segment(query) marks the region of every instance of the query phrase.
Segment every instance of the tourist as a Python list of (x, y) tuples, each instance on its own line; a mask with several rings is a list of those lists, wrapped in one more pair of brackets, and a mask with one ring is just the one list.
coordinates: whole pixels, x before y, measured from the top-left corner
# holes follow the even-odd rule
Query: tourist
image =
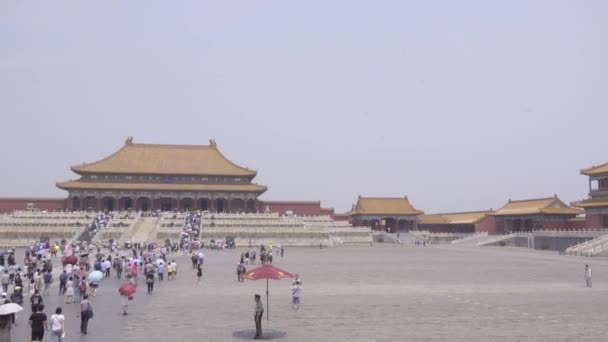
[(81, 296), (80, 287), (80, 279), (78, 275), (74, 273), (73, 278), (73, 288), (74, 298), (73, 303), (79, 303), (80, 301)]
[(14, 283), (15, 275), (17, 268), (15, 264), (11, 264), (10, 261), (10, 255), (9, 258), (9, 265), (8, 269), (9, 275), (9, 283), (12, 284)]
[(164, 262), (158, 262), (157, 267), (158, 272), (158, 276), (159, 282), (162, 282), (164, 277), (164, 269), (165, 265)]
[(172, 263), (168, 263), (167, 266), (167, 279), (168, 281), (172, 280), (173, 272), (173, 265)]
[(301, 290), (301, 284), (299, 280), (298, 279), (292, 287), (292, 310), (296, 311), (300, 309), (300, 300), (302, 288)]
[(44, 282), (44, 293), (43, 291), (44, 296), (48, 296), (53, 279), (52, 275), (50, 270), (47, 270), (45, 274), (44, 272), (43, 278)]
[(154, 272), (149, 272), (146, 274), (146, 278), (147, 288), (148, 294), (151, 294), (153, 292), (154, 284)]
[(301, 287), (302, 283), (302, 282), (299, 276), (299, 274), (295, 274), (294, 276), (294, 280), (292, 284), (292, 285), (296, 285), (294, 284), (299, 283)]
[(261, 297), (259, 294), (255, 294), (254, 299), (255, 297), (254, 318), (256, 328), (256, 332), (255, 339), (258, 339), (262, 337), (262, 323), (261, 323), (264, 310), (264, 308), (261, 302)]
[(37, 306), (31, 311), (33, 312), (30, 317), (28, 322), (31, 328), (31, 333), (32, 341), (43, 341), (44, 333), (46, 331), (48, 331), (47, 316), (42, 312), (43, 306)]
[(82, 334), (87, 335), (88, 323), (89, 320), (93, 318), (93, 309), (91, 304), (89, 300), (89, 296), (86, 294), (84, 294), (83, 299), (80, 304), (80, 312), (81, 324), (80, 329)]
[[(11, 300), (7, 298), (7, 293), (2, 293), (2, 304), (6, 304), (11, 303)], [(7, 316), (10, 316), (12, 324), (15, 324), (15, 313), (10, 314)], [(0, 341), (2, 341), (1, 338)]]
[(96, 292), (99, 287), (100, 284), (99, 281), (92, 281), (89, 283), (90, 293), (93, 297), (96, 297)]
[(172, 264), (173, 274), (173, 279), (175, 280), (177, 277), (177, 271), (178, 269), (177, 264), (174, 259), (173, 261), (172, 259), (171, 266)]
[(67, 271), (64, 270), (62, 274), (60, 275), (59, 279), (60, 283), (59, 290), (59, 294), (61, 295), (65, 294), (65, 293), (67, 289), (67, 285), (68, 275)]
[(243, 263), (241, 263), (237, 265), (237, 281), (239, 282), (244, 282), (243, 275), (246, 271), (246, 269)]
[(11, 317), (11, 315), (0, 315), (0, 341), (5, 342), (11, 342), (11, 334), (13, 327), (13, 323)]
[(585, 266), (585, 275), (586, 287), (592, 288), (592, 271), (589, 265), (587, 263)]
[(32, 312), (36, 312), (38, 308), (38, 307), (43, 305), (43, 299), (38, 290), (35, 290), (34, 294), (30, 297), (31, 310)]
[(37, 291), (43, 291), (44, 281), (43, 277), (40, 270), (38, 269), (34, 275), (34, 290)]
[(124, 314), (126, 316), (128, 313), (128, 308), (129, 296), (121, 295), (121, 304), (123, 312), (123, 316)]
[(66, 300), (66, 304), (71, 304), (73, 300), (75, 291), (74, 290), (74, 284), (73, 277), (69, 277), (67, 282), (65, 286), (66, 288), (65, 292)]
[(84, 274), (79, 285), (79, 294), (80, 298), (84, 298), (86, 295), (88, 298), (87, 294), (87, 290), (89, 287), (86, 280)]
[(132, 263), (131, 270), (131, 274), (135, 282), (136, 285), (137, 283), (138, 267), (137, 262), (133, 261)]
[(202, 265), (198, 265), (197, 276), (197, 284), (200, 284), (201, 282), (201, 281), (203, 274), (202, 269)]
[(22, 288), (15, 285), (14, 290), (10, 297), (11, 302), (21, 305), (23, 304), (23, 297)]
[(63, 342), (64, 338), (64, 330), (65, 318), (62, 312), (62, 308), (58, 306), (55, 313), (51, 317), (51, 341)]
[(4, 273), (0, 276), (0, 280), (2, 285), (2, 290), (3, 292), (7, 292), (8, 291), (8, 287), (10, 280), (10, 276), (8, 270), (4, 270)]
[(112, 258), (109, 256), (102, 264), (102, 269), (106, 278), (109, 278), (110, 276), (110, 271), (112, 267), (112, 264), (110, 260)]

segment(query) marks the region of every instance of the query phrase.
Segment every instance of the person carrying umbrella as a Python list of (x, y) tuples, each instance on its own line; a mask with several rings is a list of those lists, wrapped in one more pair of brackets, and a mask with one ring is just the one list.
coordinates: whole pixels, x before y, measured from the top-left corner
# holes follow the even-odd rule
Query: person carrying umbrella
[(13, 324), (10, 313), (9, 315), (0, 315), (0, 341), (9, 342), (11, 342), (11, 332), (13, 328)]
[(254, 298), (255, 300), (254, 315), (254, 319), (256, 328), (256, 332), (255, 339), (258, 339), (262, 337), (262, 323), (261, 325), (262, 317), (264, 312), (264, 308), (262, 303), (261, 301), (261, 297), (259, 294), (255, 294)]
[(118, 291), (121, 297), (121, 303), (123, 311), (123, 315), (127, 315), (128, 307), (128, 302), (133, 299), (133, 295), (136, 291), (136, 285), (129, 280), (130, 281), (122, 285), (121, 286)]
[(100, 271), (94, 271), (89, 274), (88, 279), (90, 283), (91, 295), (96, 298), (96, 291), (99, 286), (100, 282), (103, 277), (103, 273)]

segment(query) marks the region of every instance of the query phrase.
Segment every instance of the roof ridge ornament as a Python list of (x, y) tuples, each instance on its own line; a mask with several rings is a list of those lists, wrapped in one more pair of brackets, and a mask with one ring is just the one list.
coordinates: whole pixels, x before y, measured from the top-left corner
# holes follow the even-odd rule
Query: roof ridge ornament
[(210, 139), (209, 142), (210, 142), (210, 146), (214, 147), (218, 146), (217, 145), (214, 139)]
[(125, 141), (125, 145), (132, 145), (133, 143), (133, 138), (134, 137), (131, 136), (127, 137)]

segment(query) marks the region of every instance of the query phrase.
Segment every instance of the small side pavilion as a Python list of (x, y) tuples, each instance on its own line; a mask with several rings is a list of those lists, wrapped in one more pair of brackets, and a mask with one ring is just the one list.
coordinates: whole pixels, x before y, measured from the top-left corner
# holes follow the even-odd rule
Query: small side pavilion
[(491, 214), (496, 220), (496, 225), (497, 233), (528, 232), (535, 230), (564, 230), (569, 228), (573, 219), (578, 215), (584, 213), (580, 210), (572, 207), (566, 204), (555, 195), (552, 197), (535, 199), (517, 200), (511, 200), (501, 208)]
[(401, 198), (363, 197), (359, 195), (357, 202), (349, 213), (350, 221), (354, 226), (367, 226), (375, 230), (391, 232), (408, 231), (417, 229), (417, 216), (423, 214), (423, 212), (414, 208), (406, 196)]

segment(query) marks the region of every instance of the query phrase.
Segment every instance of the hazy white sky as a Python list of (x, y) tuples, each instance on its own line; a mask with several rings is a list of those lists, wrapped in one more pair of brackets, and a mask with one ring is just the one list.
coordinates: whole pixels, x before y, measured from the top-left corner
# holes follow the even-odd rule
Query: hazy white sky
[(348, 210), (359, 194), (371, 196), (408, 196), (416, 208), (429, 212), (498, 208), (508, 199), (558, 195), (567, 202), (585, 197), (588, 186), (579, 169), (608, 161), (608, 1), (355, 1), (351, 0), (313, 1), (258, 0), (236, 1), (43, 1), (1, 0), (0, 5), (0, 112), (2, 116), (0, 196), (62, 196), (67, 193), (56, 188), (54, 182), (78, 177), (69, 170), (70, 165), (95, 161), (117, 150), (128, 136), (141, 143), (206, 144), (211, 137), (232, 161), (258, 170), (257, 182), (270, 187), (262, 199), (317, 200), (340, 211)]

